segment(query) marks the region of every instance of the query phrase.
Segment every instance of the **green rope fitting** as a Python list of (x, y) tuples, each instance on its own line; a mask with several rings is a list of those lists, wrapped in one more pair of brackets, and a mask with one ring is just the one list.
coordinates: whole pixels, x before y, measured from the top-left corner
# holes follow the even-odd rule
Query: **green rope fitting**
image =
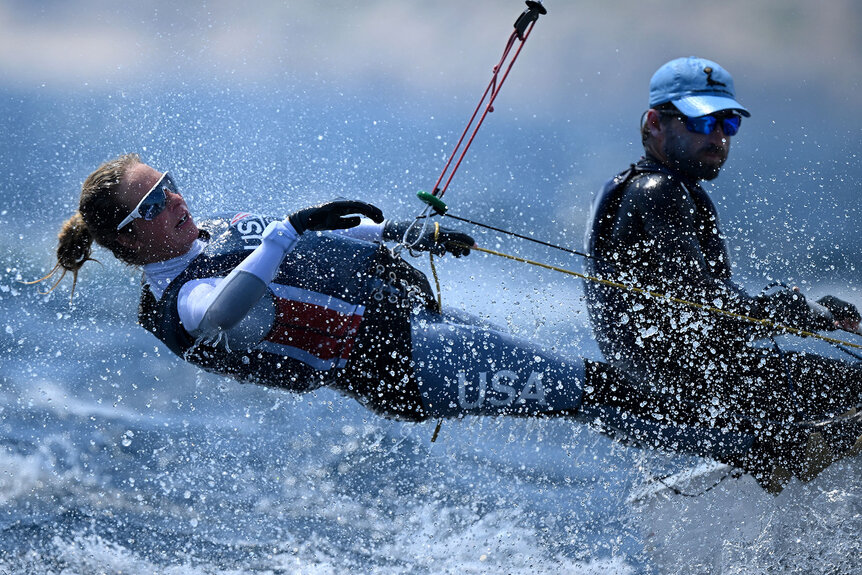
[(423, 202), (433, 208), (438, 215), (444, 215), (448, 209), (445, 203), (439, 198), (427, 192), (419, 191), (416, 196)]

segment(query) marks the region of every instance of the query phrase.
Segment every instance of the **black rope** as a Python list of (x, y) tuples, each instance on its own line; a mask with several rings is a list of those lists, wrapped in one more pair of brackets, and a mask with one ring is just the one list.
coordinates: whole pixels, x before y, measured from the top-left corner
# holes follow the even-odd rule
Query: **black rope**
[(660, 483), (666, 488), (670, 490), (677, 495), (693, 498), (701, 496), (716, 488), (724, 481), (729, 478), (739, 479), (745, 473), (741, 470), (736, 468), (730, 468), (730, 470), (711, 485), (707, 487), (698, 493), (687, 493), (676, 487), (667, 483), (666, 480), (674, 474), (670, 474), (662, 477), (655, 477), (654, 480)]
[(594, 256), (568, 248), (540, 240), (527, 236), (482, 223), (472, 220), (453, 215), (445, 212), (444, 216), (469, 224), (487, 229), (521, 239), (559, 250), (568, 253), (592, 259), (594, 259)]

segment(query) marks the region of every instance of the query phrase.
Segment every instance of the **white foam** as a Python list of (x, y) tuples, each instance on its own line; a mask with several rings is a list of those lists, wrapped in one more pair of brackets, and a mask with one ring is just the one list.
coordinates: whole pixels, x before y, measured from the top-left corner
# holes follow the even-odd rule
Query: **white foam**
[(72, 416), (82, 418), (93, 416), (99, 418), (122, 419), (132, 422), (141, 419), (140, 414), (133, 410), (105, 401), (88, 401), (82, 400), (72, 395), (59, 383), (43, 380), (22, 391), (22, 399), (28, 402), (30, 407), (42, 407), (62, 417)]
[(636, 512), (643, 532), (645, 547), (660, 572), (687, 573), (753, 573), (781, 571), (782, 566), (797, 572), (831, 572), (842, 573), (859, 572), (858, 558), (862, 556), (862, 542), (858, 535), (862, 530), (862, 480), (859, 473), (862, 455), (835, 463), (807, 485), (794, 479), (777, 497), (762, 490), (750, 476), (726, 480), (714, 489), (697, 497), (684, 497), (666, 491), (645, 502)]
[(44, 484), (46, 477), (42, 457), (36, 454), (28, 455), (21, 455), (12, 453), (3, 448), (0, 452), (0, 506), (41, 488)]
[(499, 511), (479, 516), (460, 508), (440, 508), (434, 505), (428, 505), (416, 510), (406, 520), (397, 539), (377, 549), (374, 553), (384, 557), (411, 557), (415, 570), (432, 573), (504, 573), (533, 575), (538, 571), (545, 574), (577, 574), (581, 575), (616, 574), (622, 575), (633, 572), (631, 567), (616, 559), (600, 560), (584, 563), (554, 554), (542, 543), (540, 534), (522, 525), (517, 511)]

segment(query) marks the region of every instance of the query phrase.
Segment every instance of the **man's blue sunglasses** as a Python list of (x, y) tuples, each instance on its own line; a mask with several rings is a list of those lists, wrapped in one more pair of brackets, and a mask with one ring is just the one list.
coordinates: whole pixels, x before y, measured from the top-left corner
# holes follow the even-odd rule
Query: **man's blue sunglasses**
[(727, 116), (717, 117), (713, 115), (708, 115), (697, 117), (688, 117), (674, 110), (664, 111), (663, 109), (662, 114), (677, 117), (683, 120), (685, 126), (688, 131), (704, 135), (708, 135), (715, 131), (720, 122), (724, 136), (733, 136), (738, 133), (741, 123), (741, 116), (736, 114)]
[(168, 172), (165, 172), (158, 181), (141, 200), (136, 207), (116, 228), (118, 231), (134, 220), (139, 218), (150, 221), (157, 217), (165, 208), (167, 199), (167, 190), (177, 195), (179, 193), (175, 183)]

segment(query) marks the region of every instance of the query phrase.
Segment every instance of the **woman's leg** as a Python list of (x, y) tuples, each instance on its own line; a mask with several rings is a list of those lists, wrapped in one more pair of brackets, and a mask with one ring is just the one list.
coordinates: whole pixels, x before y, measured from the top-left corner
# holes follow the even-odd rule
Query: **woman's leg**
[(523, 416), (546, 415), (562, 412), (574, 413), (580, 407), (584, 385), (584, 365), (581, 359), (562, 358), (496, 329), (469, 315), (450, 316), (424, 311), (411, 318), (413, 370), (424, 409), (430, 417), (456, 417), (462, 415), (510, 415)]

